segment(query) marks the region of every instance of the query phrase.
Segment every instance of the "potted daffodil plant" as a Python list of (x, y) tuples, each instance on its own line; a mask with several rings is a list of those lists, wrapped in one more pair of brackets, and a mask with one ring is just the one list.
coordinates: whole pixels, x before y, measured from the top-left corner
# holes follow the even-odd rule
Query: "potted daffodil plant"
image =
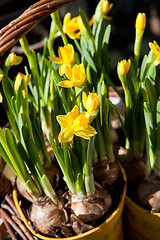
[(146, 17), (144, 13), (138, 13), (135, 26), (136, 28), (136, 33), (134, 49), (134, 57), (128, 60), (124, 60), (118, 63), (118, 75), (124, 89), (126, 110), (125, 111), (125, 123), (124, 127), (126, 136), (126, 143), (125, 147), (128, 151), (125, 158), (131, 159), (128, 161), (124, 160), (124, 167), (126, 171), (128, 186), (126, 201), (126, 216), (128, 224), (128, 237), (131, 239), (159, 239), (160, 235), (159, 234), (158, 228), (160, 220), (159, 217), (159, 200), (158, 196), (159, 188), (159, 113), (159, 89), (157, 73), (157, 67), (159, 64), (159, 46), (155, 41), (149, 44), (150, 49), (149, 53), (141, 58), (140, 52), (144, 30), (146, 25)]
[[(116, 87), (109, 77), (110, 61), (108, 50), (111, 25), (106, 26), (105, 18), (110, 19), (106, 16), (113, 6), (108, 1), (100, 0), (90, 22), (81, 8), (79, 17), (71, 18), (71, 14), (67, 13), (62, 23), (58, 11), (51, 14), (52, 19), (50, 33), (45, 42), (43, 52), (38, 54), (30, 50), (26, 36), (20, 39), (20, 43), (28, 60), (28, 64), (25, 68), (25, 74), (18, 73), (14, 80), (10, 77), (11, 67), (20, 63), (23, 59), (11, 52), (5, 60), (1, 71), (3, 91), (8, 104), (8, 118), (10, 125), (10, 129), (6, 128), (4, 132), (0, 129), (0, 147), (1, 155), (17, 176), (16, 187), (13, 191), (13, 199), (27, 233), (40, 239), (53, 239), (57, 238), (76, 239), (100, 239), (109, 238), (110, 240), (123, 239), (122, 220), (122, 214), (126, 189), (126, 181), (124, 171), (120, 164), (116, 161), (110, 133), (111, 123), (111, 108), (114, 107), (109, 100), (108, 89), (110, 85), (119, 93)], [(62, 42), (57, 54), (54, 48), (54, 41), (58, 37)], [(29, 214), (23, 210), (27, 207)]]

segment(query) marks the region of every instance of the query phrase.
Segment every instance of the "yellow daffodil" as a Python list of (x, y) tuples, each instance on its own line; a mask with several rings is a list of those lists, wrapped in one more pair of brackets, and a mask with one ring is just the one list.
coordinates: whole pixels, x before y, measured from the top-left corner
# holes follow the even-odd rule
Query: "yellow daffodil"
[[(71, 20), (71, 13), (67, 13), (64, 18), (63, 25), (63, 29), (64, 33), (65, 33), (72, 39), (80, 39), (82, 31), (83, 31), (83, 26), (84, 26), (83, 22), (81, 18), (81, 16), (73, 17)], [(93, 16), (92, 18), (89, 22), (90, 26), (93, 24), (94, 18)]]
[(65, 80), (58, 83), (58, 87), (59, 86), (67, 88), (70, 88), (74, 86), (77, 87), (79, 87), (84, 84), (86, 77), (84, 65), (82, 64), (79, 65), (75, 64), (72, 68), (68, 66), (65, 67), (65, 76), (70, 80)]
[(109, 13), (113, 6), (113, 3), (109, 4), (111, 3), (107, 0), (101, 0), (97, 6), (95, 13), (95, 21), (98, 22), (99, 22), (102, 17), (109, 20), (112, 18), (110, 17), (108, 17), (107, 14)]
[(14, 88), (15, 86), (15, 92), (17, 92), (22, 80), (23, 79), (24, 79), (27, 85), (28, 85), (31, 79), (31, 75), (25, 75), (19, 72), (16, 77), (15, 84)]
[(112, 19), (110, 17), (106, 16), (110, 11), (112, 9), (113, 5), (113, 3), (109, 3), (109, 1), (103, 0), (101, 0), (101, 9), (103, 18), (108, 19)]
[(80, 16), (75, 17), (71, 19), (71, 13), (67, 13), (64, 18), (63, 25), (63, 29), (64, 33), (65, 33), (72, 39), (79, 39), (81, 35), (83, 28), (83, 24), (82, 20)]
[(0, 91), (0, 103), (2, 103), (3, 99), (3, 97)]
[(118, 67), (121, 75), (126, 75), (128, 72), (130, 68), (131, 64), (131, 60), (129, 58), (128, 62), (127, 60), (122, 60), (122, 61), (118, 63)]
[(59, 69), (59, 74), (62, 75), (65, 73), (65, 67), (67, 66), (71, 66), (72, 62), (73, 64), (74, 58), (74, 49), (72, 45), (70, 44), (67, 45), (63, 47), (59, 47), (58, 52), (58, 57), (49, 57), (51, 60), (58, 64), (62, 64)]
[(11, 55), (10, 53), (5, 61), (5, 65), (6, 67), (10, 67), (14, 65), (19, 65), (22, 61), (23, 58), (21, 56), (17, 56), (15, 53), (11, 53)]
[(92, 127), (89, 124), (89, 119), (87, 114), (85, 113), (87, 112), (83, 112), (79, 114), (79, 109), (77, 105), (76, 105), (68, 115), (61, 115), (57, 116), (57, 120), (58, 122), (61, 126), (63, 128), (59, 134), (58, 138), (59, 140), (59, 142), (64, 143), (69, 142), (73, 139), (74, 135), (87, 139), (89, 139), (89, 137), (93, 136), (96, 134), (96, 130)]
[(149, 42), (149, 46), (153, 52), (157, 57), (155, 62), (154, 62), (156, 66), (160, 64), (160, 47), (155, 40), (153, 43)]
[(98, 97), (97, 93), (90, 93), (87, 97), (87, 95), (84, 91), (82, 96), (83, 102), (83, 104), (85, 108), (87, 111), (87, 113), (91, 114), (95, 111), (96, 111), (99, 105), (99, 95)]
[(139, 13), (137, 16), (135, 26), (136, 30), (138, 34), (139, 37), (141, 33), (145, 31), (144, 30), (146, 25), (146, 17), (145, 13)]

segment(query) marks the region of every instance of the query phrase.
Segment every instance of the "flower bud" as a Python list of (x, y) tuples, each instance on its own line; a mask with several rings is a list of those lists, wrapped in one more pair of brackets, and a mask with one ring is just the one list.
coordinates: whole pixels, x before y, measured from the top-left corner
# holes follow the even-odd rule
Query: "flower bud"
[(126, 75), (128, 72), (130, 68), (131, 62), (130, 58), (127, 62), (127, 60), (122, 60), (122, 61), (118, 63), (118, 67), (121, 75)]
[(15, 86), (14, 85), (15, 89), (15, 92), (17, 92), (22, 80), (23, 79), (24, 79), (27, 85), (28, 85), (31, 79), (31, 75), (25, 75), (19, 72), (16, 77)]
[(97, 110), (97, 109), (99, 105), (99, 95), (98, 97), (97, 93), (90, 93), (87, 97), (87, 95), (84, 91), (82, 96), (83, 100), (83, 104), (89, 114), (90, 114)]
[(144, 31), (146, 24), (146, 17), (145, 13), (139, 13), (137, 16), (135, 26), (136, 30), (138, 34), (138, 36)]
[(107, 87), (105, 83), (104, 84), (104, 80), (102, 83), (101, 92), (102, 96), (106, 96), (107, 94)]

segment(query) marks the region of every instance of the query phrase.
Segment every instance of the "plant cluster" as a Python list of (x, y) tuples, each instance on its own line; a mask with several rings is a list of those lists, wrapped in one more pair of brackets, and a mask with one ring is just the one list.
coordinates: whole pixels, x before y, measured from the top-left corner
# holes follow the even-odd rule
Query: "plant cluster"
[[(89, 20), (83, 10), (79, 10), (79, 16), (71, 18), (71, 14), (67, 13), (62, 23), (58, 10), (51, 15), (52, 20), (49, 36), (46, 40), (42, 54), (30, 50), (26, 36), (19, 40), (29, 64), (25, 68), (25, 75), (19, 72), (14, 79), (9, 78), (12, 66), (20, 64), (22, 58), (12, 53), (8, 55), (0, 72), (0, 81), (2, 80), (3, 91), (8, 105), (8, 118), (11, 129), (0, 130), (0, 154), (24, 185), (29, 195), (29, 199), (33, 202), (31, 214), (31, 220), (40, 231), (46, 234), (50, 233), (50, 227), (43, 229), (39, 219), (37, 202), (43, 196), (49, 197), (46, 206), (50, 205), (50, 210), (58, 212), (58, 217), (52, 223), (53, 227), (65, 224), (67, 220), (64, 199), (58, 195), (46, 173), (57, 165), (52, 160), (46, 145), (45, 136), (50, 143), (56, 160), (62, 172), (63, 178), (68, 190), (68, 197), (71, 209), (77, 218), (84, 223), (97, 220), (109, 210), (112, 204), (112, 198), (105, 187), (111, 185), (117, 180), (119, 173), (119, 168), (115, 160), (115, 154), (111, 138), (111, 111), (115, 111), (122, 124), (126, 141), (125, 147), (131, 152), (133, 159), (139, 159), (147, 152), (146, 169), (147, 178), (153, 173), (159, 176), (160, 163), (159, 158), (160, 149), (159, 144), (160, 119), (159, 114), (159, 88), (156, 77), (156, 68), (160, 62), (160, 49), (157, 43), (149, 43), (151, 51), (141, 59), (140, 51), (147, 18), (144, 13), (138, 13), (136, 21), (136, 29), (134, 49), (134, 56), (128, 60), (124, 60), (118, 63), (117, 68), (118, 75), (124, 91), (124, 98), (119, 92), (115, 84), (110, 78), (110, 69), (109, 42), (111, 27), (106, 20), (112, 20), (108, 15), (113, 6), (109, 1), (100, 0), (98, 4), (93, 17)], [(124, 125), (119, 112), (109, 99), (109, 85), (115, 90), (125, 104), (125, 120)], [(105, 165), (102, 175), (106, 172), (107, 176), (102, 181), (104, 185), (100, 187), (95, 184), (94, 163), (103, 163)], [(54, 42), (57, 37), (61, 45), (56, 53), (54, 47)], [(108, 176), (111, 166), (115, 168), (114, 175)], [(0, 94), (0, 103), (3, 99), (2, 94)]]

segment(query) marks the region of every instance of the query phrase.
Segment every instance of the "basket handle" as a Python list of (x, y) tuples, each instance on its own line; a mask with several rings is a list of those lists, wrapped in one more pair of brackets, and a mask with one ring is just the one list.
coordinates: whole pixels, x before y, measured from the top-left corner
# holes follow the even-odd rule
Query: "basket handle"
[(4, 57), (18, 41), (30, 31), (41, 21), (47, 17), (53, 12), (66, 5), (71, 3), (75, 1), (76, 0), (41, 0), (36, 3), (32, 5), (18, 17), (3, 28), (0, 31), (0, 58), (1, 62)]

